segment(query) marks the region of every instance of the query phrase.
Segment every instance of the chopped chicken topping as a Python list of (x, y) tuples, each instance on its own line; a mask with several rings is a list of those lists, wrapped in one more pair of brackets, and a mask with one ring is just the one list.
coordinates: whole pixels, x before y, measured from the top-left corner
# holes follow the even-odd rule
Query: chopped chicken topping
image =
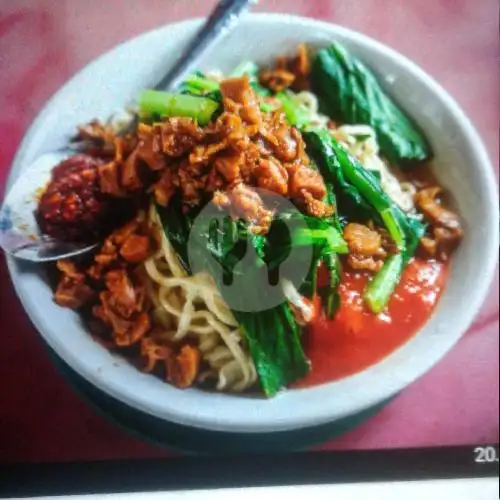
[(443, 191), (440, 186), (430, 186), (419, 190), (415, 195), (415, 203), (430, 224), (430, 230), (428, 235), (421, 239), (420, 248), (428, 255), (446, 261), (459, 244), (463, 234), (460, 220), (457, 214), (442, 205), (440, 198)]

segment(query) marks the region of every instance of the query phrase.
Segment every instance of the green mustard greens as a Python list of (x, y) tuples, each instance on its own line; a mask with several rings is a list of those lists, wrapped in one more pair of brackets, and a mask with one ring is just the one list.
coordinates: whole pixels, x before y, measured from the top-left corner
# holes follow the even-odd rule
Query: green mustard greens
[(335, 43), (318, 52), (312, 64), (311, 77), (312, 86), (320, 102), (321, 109), (333, 119), (341, 123), (369, 125), (374, 129), (383, 155), (394, 165), (406, 167), (416, 162), (428, 160), (432, 155), (430, 146), (422, 131), (384, 91), (371, 71), (361, 62), (354, 57), (340, 44)]
[[(208, 224), (207, 245), (196, 248), (190, 247), (190, 252), (209, 253), (223, 270), (222, 276), (214, 266), (212, 259), (204, 259), (211, 274), (224, 297), (224, 288), (221, 280), (235, 272), (235, 265), (243, 256), (249, 243), (253, 246), (257, 257), (253, 265), (246, 265), (244, 276), (247, 286), (241, 300), (260, 301), (263, 305), (262, 310), (250, 312), (233, 308), (233, 313), (240, 326), (248, 345), (250, 353), (255, 365), (263, 391), (268, 396), (272, 396), (282, 388), (305, 376), (311, 368), (301, 345), (299, 335), (299, 327), (288, 303), (284, 300), (277, 306), (266, 309), (266, 294), (257, 286), (252, 286), (257, 270), (266, 260), (272, 265), (272, 259), (280, 259), (279, 255), (266, 255), (266, 249), (271, 247), (264, 236), (254, 235), (247, 231), (247, 225), (242, 221), (231, 220), (229, 217), (224, 219), (224, 223), (216, 225)], [(187, 249), (190, 232), (193, 226), (193, 222), (199, 211), (194, 210), (186, 214), (182, 212), (179, 198), (174, 197), (167, 207), (156, 206), (166, 235), (179, 256), (181, 263), (188, 273), (192, 274)], [(329, 236), (335, 245), (342, 245), (336, 236)], [(320, 239), (322, 244), (327, 245), (328, 235)], [(230, 298), (234, 305), (234, 297)]]
[[(300, 129), (306, 143), (308, 153), (319, 170), (328, 187), (332, 202), (337, 208), (337, 225), (340, 219), (363, 222), (370, 220), (386, 227), (391, 237), (396, 244), (400, 254), (388, 258), (379, 272), (367, 286), (364, 297), (367, 304), (374, 313), (381, 313), (386, 306), (399, 280), (404, 269), (417, 249), (420, 239), (425, 234), (426, 226), (420, 220), (402, 211), (388, 196), (381, 187), (380, 177), (363, 167), (340, 143), (335, 140), (326, 128), (312, 126), (308, 121), (307, 110), (293, 99), (289, 93), (282, 92), (275, 95), (282, 104), (282, 108), (290, 124)], [(340, 263), (338, 259), (331, 256), (326, 259), (321, 259), (330, 273), (330, 288), (335, 290), (335, 283), (340, 284)], [(335, 304), (339, 294), (330, 293), (326, 298), (326, 303)], [(333, 307), (326, 307), (331, 318), (337, 309)]]
[(384, 225), (397, 246), (399, 254), (388, 258), (379, 272), (369, 284), (365, 292), (365, 300), (374, 313), (380, 313), (385, 307), (404, 269), (417, 249), (420, 239), (425, 234), (426, 226), (420, 220), (402, 211), (388, 196), (382, 189), (379, 178), (363, 167), (342, 145), (338, 143), (326, 129), (310, 128), (303, 133), (309, 152), (315, 160), (325, 181), (332, 184), (337, 195), (339, 213), (346, 216), (351, 220), (365, 221), (370, 219)]

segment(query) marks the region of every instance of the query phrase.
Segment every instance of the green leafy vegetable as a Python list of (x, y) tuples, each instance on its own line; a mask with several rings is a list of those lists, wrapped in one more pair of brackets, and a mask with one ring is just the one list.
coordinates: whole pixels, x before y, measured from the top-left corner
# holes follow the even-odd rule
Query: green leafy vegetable
[[(338, 261), (336, 254), (344, 254), (348, 252), (348, 246), (343, 238), (341, 230), (337, 226), (332, 218), (318, 218), (295, 214), (284, 213), (279, 215), (274, 221), (267, 239), (268, 244), (265, 258), (270, 270), (277, 269), (289, 254), (292, 246), (294, 250), (294, 261), (297, 265), (308, 266), (308, 273), (299, 290), (300, 294), (310, 299), (317, 293), (317, 276), (319, 263), (324, 262), (329, 273), (330, 282), (325, 292), (329, 297), (324, 299), (325, 304), (331, 303), (330, 298), (338, 296), (337, 288), (340, 283), (340, 267), (335, 267)], [(325, 307), (328, 316), (332, 317), (337, 308)], [(294, 218), (299, 219), (301, 223), (299, 227), (294, 227)], [(301, 248), (306, 249), (303, 256), (299, 253)], [(279, 231), (283, 222), (283, 230)]]
[[(381, 187), (380, 173), (367, 170), (341, 145), (333, 138), (327, 129), (311, 126), (308, 122), (306, 111), (291, 98), (289, 94), (279, 93), (277, 97), (281, 103), (289, 123), (302, 129), (302, 133), (307, 145), (307, 151), (324, 178), (328, 191), (327, 199), (330, 203), (337, 206), (338, 210), (332, 221), (339, 231), (341, 226), (340, 219), (365, 221), (370, 219), (380, 225), (384, 225), (397, 245), (401, 255), (396, 258), (389, 258), (374, 279), (368, 284), (365, 294), (366, 302), (373, 311), (378, 313), (385, 307), (405, 267), (417, 248), (420, 239), (425, 232), (425, 225), (418, 220), (405, 214), (386, 194)], [(338, 292), (341, 277), (340, 264), (337, 254), (344, 253), (337, 249), (317, 258), (324, 263), (329, 273), (330, 284), (321, 291), (327, 316), (332, 318), (339, 306), (340, 300)]]
[(341, 280), (341, 264), (338, 255), (331, 253), (326, 255), (322, 258), (329, 275), (329, 284), (320, 291), (323, 299), (326, 317), (329, 319), (333, 319), (340, 306), (340, 295), (338, 290)]
[[(311, 369), (301, 345), (299, 335), (299, 327), (288, 304), (284, 301), (278, 306), (266, 309), (266, 293), (253, 283), (256, 272), (265, 262), (280, 257), (266, 254), (266, 250), (271, 248), (265, 237), (248, 232), (246, 224), (242, 221), (236, 221), (226, 218), (222, 224), (218, 219), (208, 224), (208, 232), (205, 236), (206, 245), (193, 246), (193, 241), (189, 239), (193, 226), (193, 222), (199, 211), (192, 210), (186, 214), (181, 210), (180, 198), (174, 197), (166, 208), (157, 205), (157, 210), (165, 232), (186, 271), (191, 274), (187, 248), (188, 240), (190, 244), (190, 252), (196, 252), (201, 260), (206, 262), (207, 268), (224, 296), (223, 280), (235, 272), (235, 266), (246, 252), (246, 245), (252, 245), (257, 256), (256, 261), (244, 269), (244, 277), (247, 284), (245, 292), (240, 298), (242, 302), (250, 299), (259, 302), (263, 305), (262, 310), (254, 312), (245, 312), (241, 310), (232, 310), (246, 339), (264, 392), (267, 396), (271, 396), (284, 387), (303, 377)], [(214, 261), (224, 269), (222, 277), (214, 265)], [(214, 260), (206, 258), (207, 251)], [(231, 297), (230, 303), (234, 304), (235, 297)]]
[(139, 93), (138, 102), (141, 115), (145, 116), (158, 115), (162, 117), (177, 116), (181, 116), (190, 117), (196, 120), (201, 125), (206, 125), (211, 119), (213, 115), (219, 108), (219, 103), (206, 97), (186, 94), (180, 94), (150, 90), (144, 90)]
[[(340, 261), (337, 254), (348, 253), (348, 247), (342, 235), (342, 225), (337, 210), (331, 217), (323, 219), (307, 218), (309, 226), (316, 224), (323, 224), (322, 229), (316, 228), (312, 232), (301, 230), (295, 236), (294, 244), (306, 243), (312, 245), (313, 251), (313, 258), (308, 275), (299, 292), (310, 298), (316, 291), (317, 270), (320, 262), (324, 263), (329, 275), (329, 284), (321, 292), (325, 311), (328, 318), (332, 319), (340, 306), (340, 297), (338, 290), (341, 279), (341, 270)], [(315, 143), (315, 147), (310, 148), (309, 155), (313, 160), (310, 167), (318, 170), (318, 165), (324, 165), (319, 170), (325, 180), (327, 191), (326, 202), (337, 208), (337, 195), (334, 188), (337, 180), (341, 182), (343, 189), (339, 191), (343, 196), (348, 198), (351, 206), (358, 209), (364, 202), (358, 192), (346, 182), (335, 156), (329, 147), (329, 132), (325, 129), (318, 129), (318, 135), (311, 136), (310, 140)], [(280, 103), (288, 121), (291, 125), (301, 129), (303, 134), (310, 128), (309, 114), (306, 108), (295, 101), (290, 92), (279, 92), (275, 96)], [(337, 169), (337, 175), (324, 176), (331, 169)], [(320, 238), (327, 234), (330, 235), (320, 243)], [(371, 208), (365, 203), (367, 212), (372, 212)], [(325, 162), (332, 165), (325, 166)]]
[(330, 186), (335, 193), (337, 204), (338, 212), (344, 216), (348, 214), (351, 219), (366, 220), (374, 217), (377, 222), (381, 221), (370, 205), (363, 197), (357, 188), (348, 181), (337, 157), (336, 152), (333, 146), (333, 141), (331, 135), (327, 129), (314, 128), (303, 132), (303, 136), (306, 142), (308, 154), (313, 158), (320, 171), (327, 185)]
[(274, 308), (259, 312), (243, 312), (235, 311), (235, 316), (243, 331), (264, 392), (268, 396), (273, 396), (282, 388), (305, 376), (310, 371), (310, 364), (305, 356), (301, 345), (299, 327), (288, 304), (285, 302)]
[(309, 269), (305, 279), (298, 291), (303, 296), (309, 299), (313, 298), (317, 292), (317, 284), (318, 272), (319, 266), (321, 262), (322, 253), (321, 252), (321, 248), (317, 247), (313, 247), (313, 254), (309, 265)]
[[(263, 237), (246, 233), (246, 243), (253, 246), (258, 257), (253, 266), (247, 265), (244, 271), (244, 277), (246, 284), (245, 293), (240, 296), (241, 306), (237, 309), (233, 309), (233, 313), (239, 324), (244, 334), (264, 392), (268, 396), (272, 396), (282, 388), (303, 377), (309, 371), (310, 366), (302, 348), (299, 337), (299, 327), (284, 297), (281, 304), (272, 308), (267, 308), (266, 292), (258, 286), (259, 282), (255, 272), (262, 263), (261, 257), (264, 253), (264, 246)], [(231, 268), (234, 273), (234, 253), (230, 250), (225, 252), (224, 257), (217, 261), (226, 269)], [(261, 311), (245, 312), (244, 304), (249, 301), (254, 304), (261, 303)], [(212, 273), (224, 297), (224, 289), (218, 281), (220, 278), (218, 273)], [(213, 234), (211, 238), (215, 237), (224, 238), (224, 234), (220, 229), (217, 235)], [(232, 295), (231, 303), (235, 303), (236, 298)]]
[[(319, 169), (326, 181), (332, 183), (335, 189), (341, 213), (347, 213), (352, 221), (353, 213), (362, 220), (371, 219), (384, 224), (400, 252), (398, 257), (388, 259), (380, 271), (369, 284), (365, 292), (365, 299), (374, 312), (379, 312), (384, 308), (400, 278), (401, 274), (416, 250), (421, 237), (425, 234), (426, 226), (417, 219), (404, 213), (387, 195), (381, 187), (379, 179), (366, 169), (335, 140), (327, 130), (311, 128), (303, 134), (310, 154), (314, 157)], [(346, 203), (341, 207), (341, 202)]]
[(157, 204), (156, 209), (159, 216), (166, 236), (176, 253), (181, 264), (187, 273), (191, 274), (191, 268), (189, 263), (188, 250), (188, 239), (196, 214), (194, 210), (186, 214), (183, 213), (180, 197), (176, 193), (166, 208)]
[(344, 123), (369, 125), (375, 130), (382, 154), (393, 164), (403, 166), (416, 162), (428, 160), (432, 155), (430, 146), (421, 130), (384, 91), (371, 71), (339, 44), (337, 43), (319, 51), (312, 65), (311, 78), (314, 90), (318, 96), (322, 109), (333, 119)]
[(299, 105), (294, 101), (289, 92), (279, 92), (274, 96), (279, 100), (288, 122), (292, 125), (300, 129), (301, 129), (308, 124), (310, 120), (308, 110), (303, 106)]
[[(324, 220), (319, 219), (317, 224), (310, 224), (317, 227), (300, 228), (292, 234), (292, 245), (297, 246), (309, 246), (313, 247), (318, 246), (328, 253), (348, 254), (348, 247), (342, 235), (335, 227)], [(310, 220), (314, 218), (306, 218)]]

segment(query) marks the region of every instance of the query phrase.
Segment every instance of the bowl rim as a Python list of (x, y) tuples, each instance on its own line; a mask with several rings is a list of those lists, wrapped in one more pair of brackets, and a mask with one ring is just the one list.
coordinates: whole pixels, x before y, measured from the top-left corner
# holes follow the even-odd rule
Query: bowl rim
[[(497, 185), (491, 161), (482, 140), (469, 119), (458, 104), (437, 81), (409, 59), (395, 50), (364, 34), (328, 22), (286, 14), (251, 13), (246, 16), (244, 22), (263, 24), (299, 24), (308, 26), (312, 30), (317, 29), (333, 38), (339, 36), (360, 45), (369, 46), (369, 50), (382, 53), (418, 81), (420, 85), (425, 85), (448, 110), (461, 130), (468, 138), (467, 146), (478, 160), (475, 166), (480, 175), (488, 198), (483, 202), (491, 205), (491, 220), (485, 221), (491, 234), (484, 251), (486, 258), (483, 262), (482, 274), (484, 278), (462, 312), (463, 323), (455, 332), (440, 340), (439, 348), (435, 349), (432, 356), (424, 360), (409, 360), (404, 374), (390, 381), (385, 389), (367, 392), (362, 390), (352, 395), (350, 414), (357, 413), (397, 393), (425, 373), (447, 353), (470, 326), (485, 298), (493, 278), (498, 256), (498, 244), (499, 238)], [(313, 415), (307, 416), (286, 412), (271, 422), (263, 422), (260, 410), (249, 412), (242, 421), (228, 415), (215, 419), (208, 419), (204, 416), (183, 413), (161, 405), (154, 401), (141, 401), (139, 395), (129, 391), (126, 384), (111, 381), (89, 370), (74, 352), (64, 349), (42, 326), (37, 312), (32, 308), (28, 292), (22, 287), (20, 274), (16, 269), (13, 257), (7, 257), (8, 270), (15, 289), (27, 314), (34, 325), (55, 352), (85, 379), (109, 395), (137, 409), (169, 421), (195, 427), (216, 430), (253, 433), (281, 431), (318, 425), (332, 420), (331, 404), (317, 409)], [(166, 30), (188, 32), (194, 30), (202, 21), (201, 17), (165, 25), (140, 34), (117, 45), (95, 58), (76, 73), (46, 102), (28, 129), (19, 146), (6, 182), (7, 190), (22, 169), (22, 159), (29, 151), (30, 144), (55, 103), (81, 75), (98, 65), (102, 60), (115, 55), (125, 46), (132, 45), (139, 39)], [(284, 392), (272, 401), (278, 401), (283, 395), (292, 393), (311, 396), (338, 382), (332, 382), (321, 386)], [(360, 374), (366, 374), (371, 368), (342, 380), (351, 382), (352, 387), (356, 387), (356, 381)], [(271, 404), (265, 400), (266, 406)]]

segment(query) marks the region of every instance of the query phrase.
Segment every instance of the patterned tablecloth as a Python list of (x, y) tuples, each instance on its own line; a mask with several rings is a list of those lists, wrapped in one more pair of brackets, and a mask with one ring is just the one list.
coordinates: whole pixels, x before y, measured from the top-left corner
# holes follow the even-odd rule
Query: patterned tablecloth
[[(25, 131), (44, 102), (72, 75), (99, 54), (124, 40), (165, 23), (206, 14), (215, 2), (211, 0), (105, 0), (0, 0), (0, 183), (0, 193), (4, 186), (12, 158)], [(395, 48), (415, 61), (438, 80), (460, 103), (476, 125), (497, 165), (499, 140), (498, 5), (496, 0), (357, 0), (262, 0), (258, 11), (289, 12), (330, 21), (365, 33)], [(4, 260), (0, 258), (0, 461), (39, 461), (153, 457), (164, 456), (166, 452), (136, 439), (101, 418), (71, 390), (53, 366), (13, 291)], [(340, 438), (324, 445), (322, 449), (349, 449), (471, 444), (498, 441), (499, 425), (499, 336), (498, 271), (489, 296), (473, 326), (454, 349), (432, 370), (406, 390), (374, 418)]]

